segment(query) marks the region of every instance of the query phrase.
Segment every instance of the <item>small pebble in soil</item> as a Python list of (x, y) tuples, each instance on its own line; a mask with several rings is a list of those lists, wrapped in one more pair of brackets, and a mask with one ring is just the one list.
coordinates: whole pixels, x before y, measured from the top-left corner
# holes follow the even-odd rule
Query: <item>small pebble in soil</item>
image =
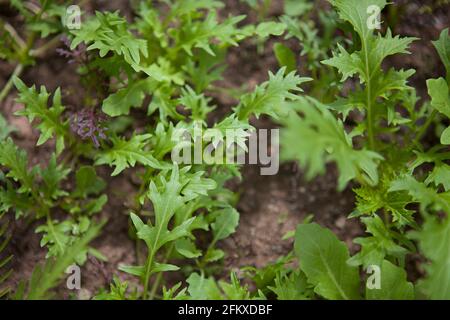
[(346, 217), (340, 217), (336, 220), (335, 224), (337, 228), (338, 227), (339, 229), (343, 229), (345, 227), (347, 219)]

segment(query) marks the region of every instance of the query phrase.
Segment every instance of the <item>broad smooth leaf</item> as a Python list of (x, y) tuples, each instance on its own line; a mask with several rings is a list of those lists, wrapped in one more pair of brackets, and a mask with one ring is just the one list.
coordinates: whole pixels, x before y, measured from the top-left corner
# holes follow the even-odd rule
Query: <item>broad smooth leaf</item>
[(433, 42), (434, 45), (439, 54), (440, 57), (446, 69), (447, 77), (448, 78), (450, 82), (450, 43), (449, 28), (443, 29), (438, 40)]
[(274, 46), (274, 51), (280, 67), (286, 67), (286, 72), (289, 73), (296, 70), (297, 68), (297, 62), (296, 57), (293, 51), (288, 47), (281, 43), (276, 43)]
[(300, 268), (306, 275), (310, 283), (314, 285), (314, 291), (321, 296), (327, 299), (336, 300), (340, 300), (359, 299), (359, 286), (360, 282), (359, 278), (358, 269), (347, 264), (349, 257), (348, 248), (329, 230), (322, 227), (315, 223), (299, 225), (296, 231), (295, 242), (295, 252), (299, 260)]
[(437, 79), (431, 79), (427, 80), (428, 93), (431, 98), (431, 104), (436, 110), (450, 118), (450, 107), (449, 88), (447, 82), (442, 78)]

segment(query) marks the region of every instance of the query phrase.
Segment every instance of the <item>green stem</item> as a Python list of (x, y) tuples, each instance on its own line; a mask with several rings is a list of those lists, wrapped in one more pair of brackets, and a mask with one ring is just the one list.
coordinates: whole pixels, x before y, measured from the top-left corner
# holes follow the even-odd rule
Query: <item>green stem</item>
[(389, 213), (385, 210), (383, 210), (383, 219), (386, 226), (388, 229), (390, 226), (390, 222)]
[(19, 63), (16, 67), (13, 73), (6, 84), (5, 85), (0, 93), (0, 103), (5, 99), (12, 87), (14, 77), (18, 76), (22, 73), (24, 68), (23, 64)]
[(370, 83), (368, 83), (367, 94), (367, 108), (368, 112), (367, 119), (368, 133), (369, 145), (371, 150), (375, 150), (374, 130), (373, 127), (373, 113), (371, 101), (370, 87)]
[(152, 271), (154, 257), (156, 253), (156, 247), (159, 241), (159, 237), (160, 237), (163, 225), (164, 224), (159, 225), (157, 233), (155, 237), (154, 242), (151, 246), (148, 246), (148, 251), (149, 249), (147, 260), (145, 266), (144, 281), (144, 285), (143, 298), (146, 299), (148, 292), (149, 282)]
[(374, 123), (373, 118), (372, 101), (371, 90), (371, 74), (369, 66), (368, 48), (367, 47), (365, 41), (365, 39), (362, 39), (362, 43), (363, 49), (365, 56), (365, 64), (367, 81), (366, 85), (367, 97), (367, 125), (369, 144), (371, 150), (375, 150), (374, 130), (373, 127)]
[(433, 110), (431, 114), (428, 118), (424, 125), (421, 128), (413, 142), (413, 145), (417, 145), (426, 133), (428, 129), (433, 122), (438, 113), (438, 111), (437, 110)]
[(145, 264), (146, 270), (145, 268), (144, 284), (143, 299), (147, 299), (146, 298), (148, 294), (149, 282), (151, 274), (151, 271), (153, 263), (154, 256), (154, 252), (152, 249), (152, 252), (150, 252), (147, 258), (146, 265)]
[[(150, 300), (154, 300), (153, 299), (156, 295), (156, 291), (158, 290), (160, 283), (162, 279), (162, 273), (158, 273), (158, 274), (152, 286), (150, 294)], [(169, 247), (164, 258), (163, 263), (167, 263), (167, 262), (170, 258), (175, 248), (175, 246), (174, 242), (172, 242)], [(189, 217), (192, 211), (186, 210), (182, 219), (182, 221), (186, 221)]]
[(5, 23), (4, 28), (14, 40), (18, 46), (19, 48), (23, 48), (26, 46), (25, 42), (20, 36), (14, 27), (9, 24), (10, 23)]
[[(163, 273), (159, 272), (154, 282), (150, 291), (150, 295), (148, 299), (153, 300), (156, 295), (156, 291), (157, 291), (160, 285), (162, 278)], [(173, 242), (169, 248), (164, 259), (164, 263), (168, 263), (167, 262), (172, 254), (172, 253), (175, 247)]]

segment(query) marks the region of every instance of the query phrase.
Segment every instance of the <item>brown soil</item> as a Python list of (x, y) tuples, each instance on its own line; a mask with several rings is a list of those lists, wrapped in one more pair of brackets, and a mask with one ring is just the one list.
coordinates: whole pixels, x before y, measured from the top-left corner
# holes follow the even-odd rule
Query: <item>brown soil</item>
[[(357, 250), (351, 240), (364, 233), (362, 227), (357, 220), (345, 219), (352, 210), (354, 199), (350, 188), (341, 193), (336, 192), (336, 169), (331, 165), (326, 175), (307, 183), (295, 164), (289, 163), (281, 166), (279, 174), (272, 176), (260, 176), (258, 167), (248, 166), (243, 168), (243, 181), (237, 188), (241, 195), (238, 207), (241, 217), (237, 232), (219, 245), (227, 252), (224, 269), (229, 270), (245, 266), (261, 267), (292, 250), (292, 240), (282, 240), (284, 233), (293, 230), (308, 214), (314, 214), (314, 220), (332, 229), (352, 250)], [(103, 263), (91, 258), (86, 264), (82, 271), (84, 291), (80, 293), (81, 297), (91, 297), (99, 288), (107, 287), (114, 273), (125, 279), (125, 274), (118, 271), (118, 264), (136, 264), (136, 254), (134, 242), (128, 237), (128, 204), (137, 190), (130, 173), (116, 178), (109, 177), (109, 170), (102, 168), (100, 174), (108, 183), (107, 193), (110, 199), (101, 214), (110, 220), (100, 236), (92, 245), (107, 257), (108, 261)], [(395, 32), (424, 38), (413, 46), (413, 55), (393, 61), (396, 66), (416, 68), (419, 72), (414, 79), (414, 85), (424, 92), (424, 79), (444, 73), (429, 40), (437, 38), (439, 31), (448, 25), (450, 12), (449, 8), (426, 14), (412, 15), (416, 10), (412, 1), (407, 1), (405, 18)], [(256, 57), (256, 46), (251, 43), (246, 43), (238, 49), (233, 49), (228, 57), (229, 66), (223, 82), (225, 87), (236, 88), (245, 85), (251, 88), (267, 79), (267, 70), (275, 71), (278, 67), (272, 51), (272, 44), (269, 40), (263, 55)], [(59, 86), (63, 88), (64, 102), (69, 106), (78, 104), (78, 98), (82, 93), (74, 67), (55, 54), (51, 54), (40, 61), (24, 73), (23, 78), (27, 84), (45, 85), (50, 92)], [(21, 221), (11, 224), (13, 237), (10, 248), (15, 256), (13, 266), (14, 272), (9, 282), (16, 284), (21, 279), (28, 279), (34, 266), (43, 260), (46, 251), (39, 246), (40, 236), (34, 233), (35, 223), (30, 224)], [(53, 148), (49, 143), (37, 149), (35, 145), (38, 136), (25, 119), (13, 116), (13, 112), (19, 107), (14, 101), (15, 95), (13, 91), (1, 106), (1, 112), (19, 129), (14, 135), (15, 141), (26, 150), (33, 164), (46, 162)], [(226, 96), (217, 96), (218, 114), (226, 114), (235, 101)], [(237, 0), (228, 0), (224, 14), (247, 12), (247, 8)], [(107, 4), (107, 9), (122, 9), (122, 13), (130, 13), (122, 1), (96, 1), (92, 8)], [(0, 60), (0, 88), (4, 85), (13, 68)], [(253, 122), (255, 126), (263, 128), (274, 127), (266, 118)], [(281, 1), (275, 0), (271, 13), (276, 16), (282, 12)], [(61, 297), (68, 297), (69, 293), (61, 290)]]

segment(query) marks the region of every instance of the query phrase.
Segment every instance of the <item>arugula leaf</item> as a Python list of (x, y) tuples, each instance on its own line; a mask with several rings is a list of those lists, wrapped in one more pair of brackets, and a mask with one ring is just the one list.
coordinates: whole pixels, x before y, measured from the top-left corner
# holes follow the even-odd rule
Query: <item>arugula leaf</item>
[(410, 176), (404, 176), (392, 182), (391, 186), (389, 191), (407, 191), (414, 201), (420, 203), (421, 210), (426, 212), (429, 207), (434, 210), (438, 211), (441, 210), (445, 210), (446, 212), (450, 212), (450, 191), (442, 192), (438, 192), (432, 188), (427, 187), (425, 183), (417, 181), (414, 177)]
[(335, 161), (339, 169), (339, 174), (338, 189), (342, 190), (350, 180), (357, 178), (363, 178), (365, 182), (374, 185), (378, 183), (378, 174), (377, 170), (378, 162), (384, 158), (377, 153), (367, 150), (355, 150), (351, 139), (344, 129), (342, 121), (336, 120), (328, 108), (312, 98), (306, 98), (300, 97), (292, 104), (292, 108), (304, 116), (292, 112), (283, 122), (286, 128), (281, 130), (282, 158), (286, 160), (298, 160), (303, 167), (307, 167), (306, 177), (310, 179), (325, 172), (325, 164), (330, 161)]
[(146, 147), (152, 135), (150, 134), (144, 134), (142, 135), (135, 135), (129, 140), (119, 137), (112, 137), (113, 146), (110, 149), (104, 150), (96, 155), (96, 160), (95, 164), (98, 165), (107, 164), (116, 167), (112, 173), (112, 176), (116, 176), (125, 169), (130, 167), (134, 167), (137, 163), (157, 169), (163, 169), (168, 167), (162, 164), (152, 156), (152, 152), (146, 151)]
[(0, 213), (5, 213), (11, 208), (15, 211), (15, 215), (17, 219), (23, 216), (27, 213), (31, 211), (35, 206), (35, 200), (26, 193), (19, 193), (16, 187), (11, 183), (13, 182), (6, 180), (6, 188), (0, 187)]
[(300, 268), (305, 274), (309, 282), (314, 285), (314, 291), (321, 296), (327, 299), (335, 299), (339, 300), (344, 299), (359, 299), (359, 280), (358, 269), (347, 264), (346, 262), (349, 258), (349, 253), (347, 248), (344, 243), (340, 242), (332, 232), (319, 226), (315, 223), (299, 225), (297, 228), (294, 245), (296, 254), (299, 260)]
[(407, 209), (406, 207), (410, 202), (410, 198), (406, 192), (389, 192), (389, 191), (393, 177), (387, 178), (386, 173), (387, 169), (383, 167), (384, 175), (379, 184), (375, 187), (367, 186), (363, 186), (357, 189), (353, 189), (356, 195), (356, 208), (350, 217), (355, 217), (370, 214), (374, 214), (382, 210), (392, 215), (392, 221), (400, 228), (406, 225), (415, 226), (413, 215), (414, 211)]
[(107, 98), (103, 101), (102, 108), (103, 112), (108, 115), (112, 117), (116, 117), (122, 115), (128, 115), (131, 107), (141, 107), (145, 97), (145, 93), (149, 90), (149, 80), (141, 80), (130, 84), (126, 87), (118, 90), (117, 92), (112, 94)]
[(435, 186), (438, 187), (441, 185), (443, 186), (445, 191), (450, 191), (450, 166), (444, 163), (440, 162), (441, 163), (436, 163), (434, 168), (432, 172), (431, 173), (430, 172), (425, 182), (428, 186), (430, 183), (434, 183)]
[(188, 292), (192, 300), (203, 300), (207, 299), (222, 300), (223, 298), (222, 294), (214, 279), (212, 278), (206, 278), (202, 275), (196, 273), (192, 273), (186, 281), (189, 285)]
[[(435, 167), (445, 164), (445, 160), (450, 159), (450, 152), (441, 152), (446, 149), (444, 146), (438, 145), (425, 152), (421, 152), (415, 151), (416, 159), (409, 165), (410, 173), (414, 173), (415, 170), (421, 166), (426, 163), (431, 163), (435, 165)], [(427, 181), (426, 184), (430, 184)]]
[[(167, 181), (164, 173), (161, 173), (156, 181), (151, 181), (148, 196), (152, 202), (155, 216), (153, 225), (150, 220), (147, 225), (136, 215), (131, 212), (130, 216), (136, 231), (137, 237), (146, 243), (148, 250), (148, 255), (145, 265), (141, 266), (120, 266), (121, 270), (140, 277), (144, 286), (144, 299), (147, 295), (150, 276), (155, 273), (166, 271), (173, 271), (179, 268), (175, 266), (166, 264), (160, 264), (155, 261), (157, 251), (166, 244), (190, 235), (190, 227), (196, 217), (189, 218), (183, 221), (169, 229), (169, 224), (176, 212), (182, 208), (188, 201), (192, 201), (197, 197), (216, 187), (212, 184), (210, 184), (206, 181), (201, 181), (200, 177), (202, 173), (197, 173), (198, 179), (186, 179), (184, 182), (177, 165), (172, 168), (170, 179)], [(181, 173), (184, 175), (189, 168), (182, 169)]]
[(109, 52), (113, 52), (118, 56), (123, 57), (124, 61), (130, 65), (136, 71), (140, 71), (141, 56), (145, 58), (148, 54), (147, 42), (143, 39), (138, 39), (129, 31), (127, 21), (123, 18), (119, 16), (118, 12), (109, 12), (104, 13), (96, 11), (96, 18), (88, 20), (82, 24), (80, 30), (72, 30), (74, 37), (70, 46), (71, 50), (75, 49), (79, 44), (83, 42), (88, 45), (87, 50), (99, 50), (99, 57), (105, 57)]
[(293, 272), (289, 275), (282, 275), (278, 273), (275, 279), (275, 287), (268, 287), (272, 291), (277, 295), (277, 300), (309, 300), (312, 298), (313, 294), (312, 290), (309, 287), (306, 276), (300, 271), (296, 271), (298, 272)]
[(264, 39), (270, 36), (270, 35), (279, 36), (283, 34), (286, 28), (285, 24), (283, 23), (278, 23), (273, 21), (269, 21), (267, 22), (263, 22), (257, 25), (254, 32), (257, 36), (263, 39)]
[(176, 41), (177, 46), (183, 50), (192, 57), (194, 48), (199, 48), (214, 56), (215, 54), (210, 45), (211, 41), (215, 39), (224, 45), (230, 45), (237, 46), (237, 41), (241, 40), (245, 35), (241, 30), (236, 27), (237, 24), (245, 18), (245, 16), (240, 16), (230, 17), (226, 19), (220, 24), (218, 21), (216, 12), (210, 12), (207, 16), (204, 21), (192, 21), (185, 24), (184, 29), (177, 32)]
[(447, 82), (450, 86), (450, 43), (449, 28), (443, 29), (438, 40), (432, 42), (438, 52), (439, 55), (445, 67), (447, 76)]
[(328, 0), (332, 5), (336, 7), (340, 18), (351, 23), (355, 30), (363, 41), (369, 38), (372, 32), (368, 27), (367, 22), (369, 19), (369, 14), (367, 9), (371, 6), (378, 6), (382, 10), (387, 4), (387, 0)]
[(0, 165), (7, 167), (10, 171), (5, 176), (11, 178), (15, 181), (19, 181), (21, 185), (17, 190), (18, 193), (29, 193), (33, 188), (34, 181), (36, 177), (37, 173), (37, 168), (28, 169), (28, 161), (26, 152), (23, 150), (21, 150), (16, 146), (11, 138), (9, 138), (5, 141), (0, 141)]
[(212, 213), (212, 215), (216, 216), (215, 222), (211, 226), (213, 233), (213, 243), (226, 238), (235, 232), (237, 227), (239, 223), (239, 214), (234, 208), (230, 207), (217, 211), (219, 212)]
[(102, 292), (96, 295), (93, 299), (96, 300), (105, 300), (109, 301), (113, 300), (117, 301), (122, 300), (136, 300), (136, 293), (132, 294), (127, 294), (128, 286), (128, 282), (126, 281), (121, 281), (120, 278), (115, 275), (114, 274), (113, 281), (110, 285), (110, 287), (109, 292)]
[(215, 218), (214, 222), (211, 225), (211, 229), (213, 234), (213, 238), (209, 246), (204, 258), (205, 262), (214, 262), (219, 260), (223, 258), (225, 254), (222, 249), (217, 249), (214, 247), (217, 242), (228, 237), (235, 232), (237, 227), (239, 223), (239, 212), (231, 207), (227, 207), (211, 213), (210, 216), (214, 216)]
[(211, 98), (207, 98), (202, 94), (198, 94), (189, 86), (182, 89), (180, 98), (178, 100), (179, 103), (192, 112), (190, 118), (195, 121), (200, 121), (205, 122), (209, 113), (215, 109), (215, 107), (209, 106), (210, 101), (211, 103)]
[(173, 91), (173, 87), (167, 85), (163, 85), (157, 89), (153, 92), (152, 100), (148, 108), (148, 115), (152, 115), (156, 110), (159, 110), (160, 119), (164, 124), (168, 124), (167, 118), (170, 117), (175, 120), (179, 120), (183, 119), (183, 116), (177, 112), (176, 107), (177, 100), (172, 98)]
[(286, 75), (285, 74), (285, 68), (281, 68), (275, 75), (269, 71), (269, 80), (261, 85), (256, 87), (254, 91), (241, 97), (241, 101), (235, 111), (238, 115), (239, 120), (247, 120), (253, 113), (257, 118), (262, 114), (267, 114), (275, 119), (279, 119), (288, 114), (285, 102), (291, 100), (296, 100), (299, 98), (294, 93), (302, 92), (303, 91), (298, 85), (311, 80), (310, 78), (304, 78), (297, 76), (294, 71)]
[(202, 274), (192, 273), (186, 281), (189, 284), (188, 291), (191, 300), (203, 300), (207, 299), (218, 300), (248, 300), (250, 297), (250, 293), (247, 286), (242, 286), (234, 273), (231, 274), (231, 284), (224, 281), (220, 281), (216, 282), (212, 277), (207, 278)]
[[(363, 43), (363, 47), (361, 51), (357, 51), (351, 54), (346, 51), (342, 46), (338, 44), (339, 52), (338, 54), (334, 54), (333, 58), (321, 62), (325, 64), (337, 68), (342, 75), (342, 82), (356, 74), (360, 76), (361, 83), (367, 83), (377, 76), (382, 76), (380, 73), (380, 68), (384, 59), (392, 55), (404, 53), (410, 53), (407, 49), (412, 42), (416, 40), (416, 38), (401, 38), (398, 36), (393, 37), (391, 32), (389, 29), (385, 36), (381, 36), (362, 39)], [(410, 72), (403, 77), (410, 76), (412, 71), (408, 71)], [(386, 91), (378, 89), (381, 93)], [(392, 86), (395, 88), (398, 86)], [(387, 82), (385, 77), (385, 82)]]
[(200, 257), (203, 253), (198, 249), (197, 249), (194, 242), (190, 239), (185, 238), (181, 238), (181, 239), (176, 240), (175, 247), (178, 253), (187, 258), (192, 259)]
[(215, 45), (211, 45), (212, 49), (216, 55), (213, 56), (204, 51), (197, 52), (195, 56), (196, 60), (189, 60), (182, 68), (187, 74), (197, 93), (202, 92), (210, 87), (214, 81), (222, 80), (222, 73), (225, 71), (226, 67), (224, 63), (226, 55), (226, 48)]
[(61, 189), (60, 186), (61, 182), (66, 179), (71, 170), (70, 168), (66, 168), (62, 165), (57, 165), (56, 156), (57, 155), (53, 154), (48, 165), (46, 169), (41, 170), (41, 175), (44, 185), (42, 189), (43, 194), (46, 199), (56, 199), (60, 197), (69, 194)]
[(91, 194), (97, 194), (101, 192), (106, 186), (106, 184), (104, 180), (97, 176), (96, 172), (94, 167), (90, 166), (81, 166), (77, 171), (75, 175), (76, 187), (72, 195), (75, 197), (85, 198)]
[(360, 219), (366, 226), (366, 232), (370, 233), (371, 237), (358, 238), (354, 239), (354, 243), (359, 244), (361, 248), (360, 252), (353, 256), (348, 261), (349, 264), (355, 266), (363, 265), (365, 267), (372, 265), (381, 265), (383, 261), (386, 257), (394, 257), (400, 261), (404, 261), (408, 250), (397, 244), (394, 240), (395, 235), (383, 222), (379, 216), (375, 215), (372, 217), (368, 217)]
[(274, 46), (274, 51), (280, 67), (286, 67), (286, 72), (289, 73), (296, 70), (297, 68), (297, 62), (296, 57), (292, 50), (283, 44), (281, 43), (276, 43)]
[[(101, 222), (100, 224), (92, 224), (85, 234), (66, 249), (63, 255), (48, 260), (42, 267), (38, 266), (34, 270), (28, 285), (28, 291), (16, 292), (16, 299), (38, 300), (47, 299), (52, 297), (51, 289), (55, 287), (68, 267), (76, 261), (76, 258), (81, 251), (85, 250), (88, 245), (99, 233), (105, 222)], [(20, 287), (25, 291), (25, 286), (23, 285)]]
[[(349, 93), (350, 101), (362, 101), (366, 112), (366, 120), (365, 127), (370, 148), (375, 150), (378, 143), (375, 136), (380, 130), (378, 121), (382, 118), (390, 119), (388, 124), (392, 124), (392, 108), (387, 107), (379, 108), (378, 98), (381, 97), (393, 104), (400, 98), (394, 92), (412, 90), (407, 84), (407, 78), (415, 72), (407, 69), (398, 71), (392, 69), (383, 74), (382, 66), (383, 60), (392, 55), (408, 53), (408, 47), (417, 38), (393, 36), (390, 30), (383, 36), (379, 33), (377, 37), (368, 24), (371, 6), (376, 6), (381, 10), (387, 5), (387, 1), (383, 0), (330, 0), (331, 5), (335, 6), (341, 19), (349, 22), (360, 39), (361, 49), (349, 53), (343, 46), (338, 45), (339, 53), (334, 53), (332, 58), (322, 61), (323, 64), (337, 68), (342, 75), (342, 82), (358, 74), (362, 88), (357, 88), (355, 93)], [(363, 99), (359, 99), (362, 94)]]
[(178, 1), (170, 0), (166, 2), (170, 9), (170, 15), (175, 17), (180, 16), (189, 15), (197, 13), (201, 9), (214, 9), (221, 8), (225, 5), (221, 1), (213, 0), (192, 0)]
[(19, 92), (19, 97), (17, 101), (24, 104), (24, 109), (16, 112), (16, 115), (27, 116), (31, 123), (36, 118), (40, 119), (40, 123), (36, 127), (42, 132), (37, 142), (37, 146), (40, 146), (54, 136), (56, 136), (56, 152), (58, 156), (64, 148), (64, 139), (68, 134), (68, 120), (64, 121), (62, 119), (62, 115), (65, 109), (61, 103), (61, 92), (59, 88), (55, 91), (53, 98), (53, 103), (52, 107), (47, 107), (49, 97), (49, 93), (46, 91), (45, 87), (41, 87), (41, 92), (38, 92), (34, 86), (28, 88), (19, 78), (15, 77), (13, 81)]
[(448, 127), (448, 128), (444, 130), (441, 136), (441, 143), (445, 145), (450, 145), (450, 127)]
[(301, 16), (312, 9), (313, 5), (312, 1), (306, 0), (285, 0), (284, 3), (284, 12), (289, 15), (292, 16)]
[(443, 78), (437, 79), (431, 79), (427, 80), (428, 93), (432, 99), (431, 104), (435, 109), (449, 118), (450, 118), (450, 107), (449, 88), (447, 84)]
[[(438, 111), (443, 114), (448, 118), (450, 118), (450, 105), (449, 86), (443, 78), (437, 79), (431, 79), (427, 80), (428, 93), (431, 98), (431, 106)], [(450, 145), (450, 126), (441, 134), (441, 143), (446, 145)]]

